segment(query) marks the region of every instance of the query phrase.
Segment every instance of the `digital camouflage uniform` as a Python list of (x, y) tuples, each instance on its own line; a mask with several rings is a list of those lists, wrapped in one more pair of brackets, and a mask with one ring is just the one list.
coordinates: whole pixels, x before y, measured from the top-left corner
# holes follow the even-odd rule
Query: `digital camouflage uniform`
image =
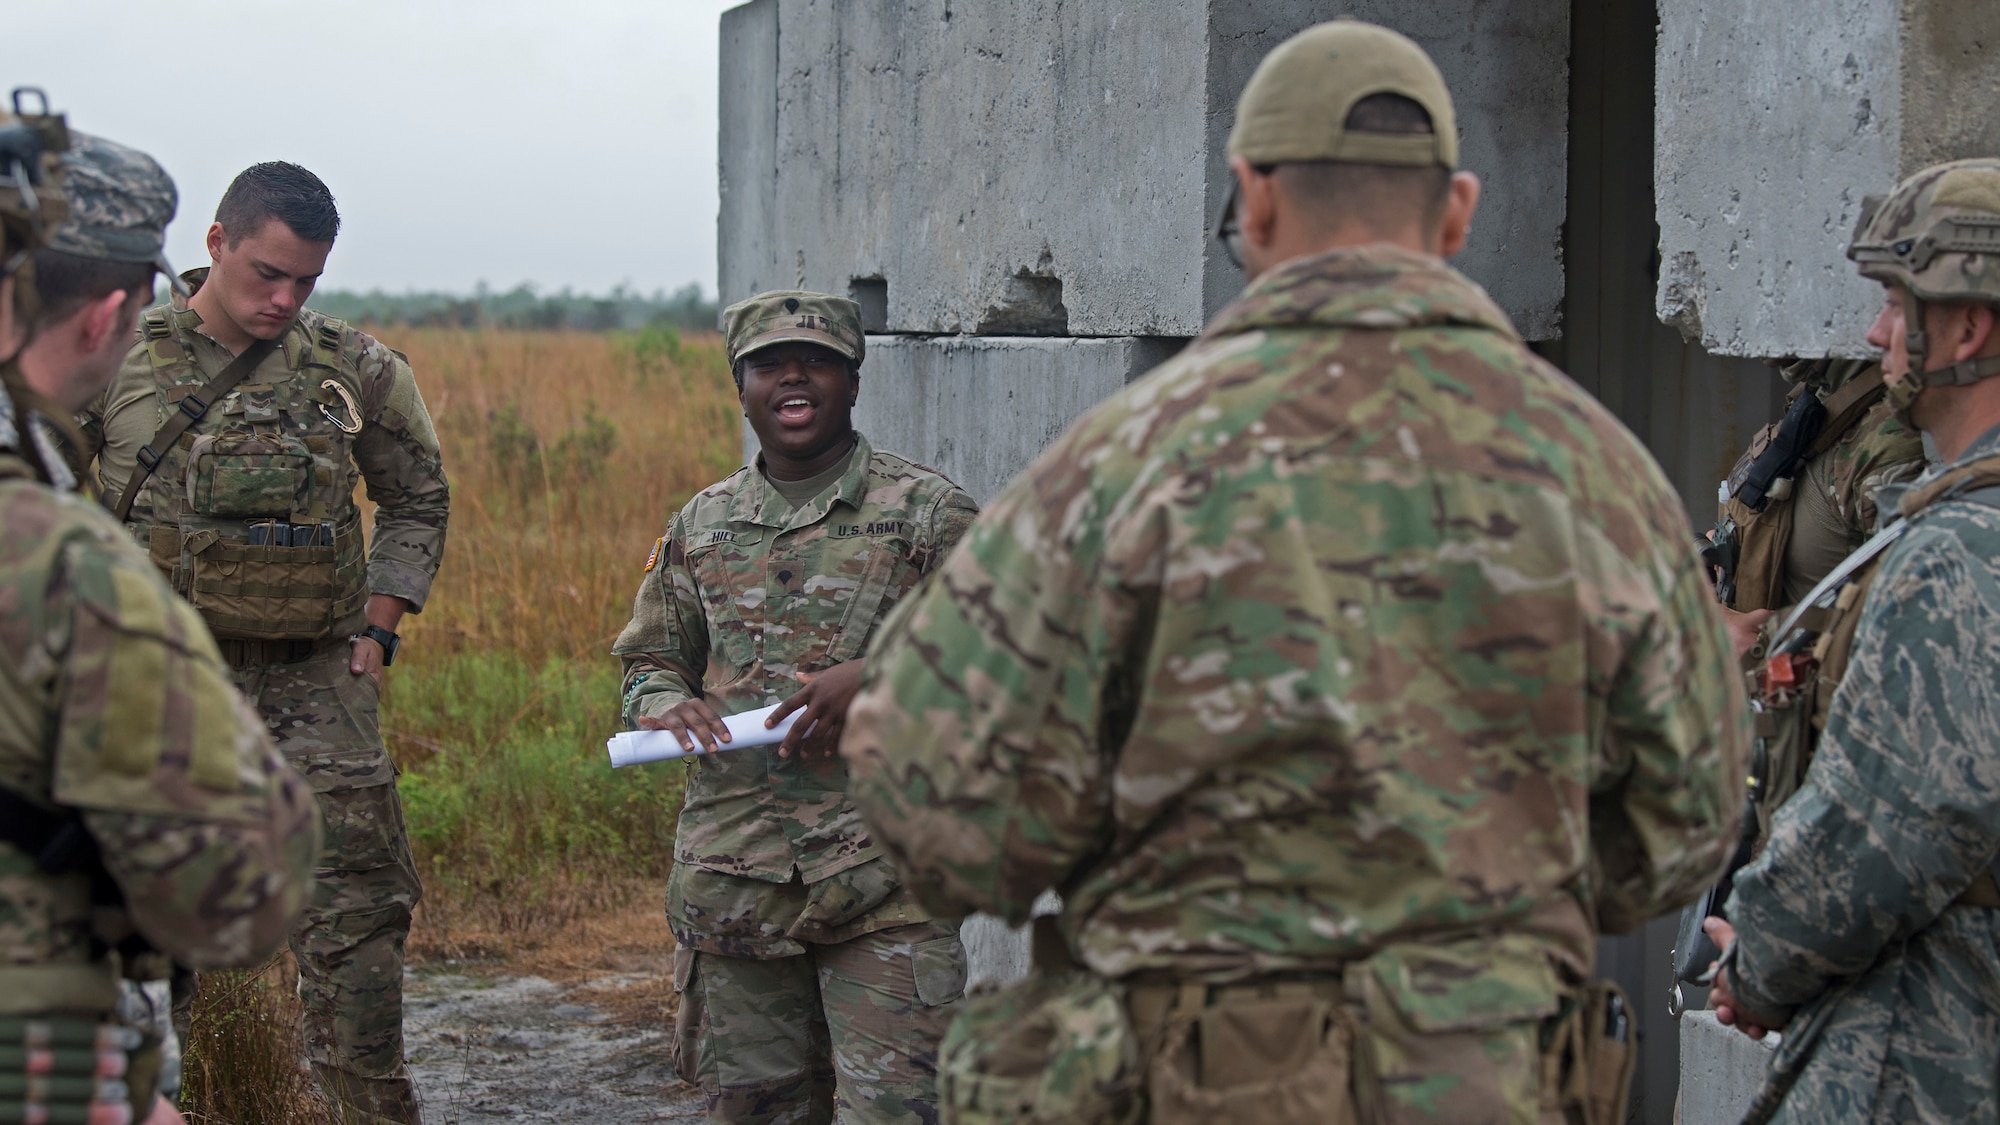
[[(1770, 842), (1758, 860), (1738, 874), (1727, 913), (1738, 934), (1730, 985), (1751, 1012), (1790, 1017), (1771, 1081), (1793, 1083), (1767, 1119), (1786, 1122), (1995, 1122), (2000, 1096), (2000, 909), (1956, 901), (2000, 853), (2000, 563), (2000, 506), (1952, 499), (1923, 510), (1883, 558), (1872, 581), (1827, 725), (1803, 787), (1775, 813)], [(1980, 485), (2000, 484), (2000, 431), (1982, 438), (1923, 495), (1982, 460)]]
[[(1044, 888), (1061, 890), (1063, 944), (1093, 975), (1133, 983), (1328, 981), (1365, 1030), (1352, 1049), (1373, 1058), (1390, 1121), (1531, 1121), (1555, 1111), (1538, 1064), (1538, 1036), (1593, 965), (1595, 941), (1690, 899), (1717, 873), (1740, 797), (1743, 708), (1711, 597), (1681, 536), (1687, 520), (1657, 465), (1599, 403), (1528, 351), (1486, 293), (1435, 258), (1379, 243), (1291, 261), (1258, 278), (1184, 353), (1089, 412), (986, 510), (931, 584), (890, 622), (853, 708), (842, 751), (860, 762), (853, 793), (870, 829), (923, 902), (939, 913), (983, 909), (1020, 922)], [(1259, 1118), (1228, 1074), (1186, 1074), (1156, 1060), (1147, 1081), (1157, 1121), (1163, 1089), (1179, 1086), (1179, 1121), (1210, 1097), (1216, 1120), (1343, 1120), (1293, 1108)], [(1152, 1051), (1164, 1034), (1135, 1006), (1138, 1036)], [(1347, 1060), (1335, 1058), (1328, 1096), (1346, 1097)], [(1264, 1041), (1272, 1055), (1312, 1050), (1283, 1036)]]
[[(2000, 892), (1992, 871), (2000, 840), (2000, 427), (1975, 439), (1949, 467), (1879, 496), (1905, 517), (1857, 556), (1870, 561), (1844, 586), (1831, 578), (1805, 605), (1822, 620), (1798, 623), (1816, 658), (1842, 667), (1804, 785), (1776, 812), (1765, 852), (1738, 876), (1726, 910), (1737, 934), (1726, 972), (1735, 997), (1753, 1014), (1786, 1023), (1784, 1039), (1747, 1121), (2000, 1122)], [(1871, 199), (1849, 252), (1866, 277), (1889, 284), (1906, 309), (1911, 371), (1890, 385), (1889, 404), (1904, 417), (1926, 387), (1967, 383), (2000, 374), (2000, 359), (1927, 356), (1922, 305), (1932, 301), (2000, 304), (2000, 252), (1989, 236), (2000, 215), (2000, 158), (1936, 165), (1904, 181), (1884, 203)], [(1788, 631), (1781, 629), (1772, 669), (1784, 662)]]
[[(163, 574), (196, 603), (219, 636), (237, 686), (256, 704), (284, 754), (310, 781), (326, 820), (327, 836), (313, 902), (292, 940), (306, 1015), (308, 1056), (323, 1089), (364, 1115), (407, 1121), (418, 1114), (402, 1056), (402, 950), (421, 891), (395, 786), (396, 770), (380, 735), (375, 678), (350, 673), (350, 636), (360, 630), (369, 593), (395, 594), (420, 612), (443, 554), (450, 493), (431, 421), (406, 359), (367, 334), (308, 308), (284, 334), (279, 348), (168, 451), (132, 508), (129, 525)], [(122, 495), (138, 454), (180, 402), (219, 374), (233, 357), (200, 329), (200, 315), (180, 302), (143, 315), (139, 340), (107, 393), (79, 418), (109, 498)], [(234, 596), (204, 603), (204, 583), (240, 565), (249, 522), (260, 516), (332, 525), (333, 545), (300, 552), (317, 570), (296, 581), (279, 571), (277, 597)], [(225, 478), (230, 449), (266, 450), (236, 457), (253, 468), (294, 463), (276, 510), (261, 510), (224, 487), (232, 479), (266, 480), (246, 472)], [(365, 557), (356, 482), (378, 507)], [(259, 614), (276, 617), (300, 639), (259, 640)], [(184, 275), (197, 288), (205, 269)], [(314, 617), (301, 628), (301, 605)]]
[[(783, 1123), (830, 1120), (832, 1085), (837, 1082), (840, 1121), (931, 1122), (936, 1049), (951, 1004), (963, 993), (966, 965), (954, 918), (941, 923), (906, 893), (847, 799), (848, 772), (838, 756), (780, 758), (775, 747), (731, 750), (687, 759), (688, 781), (665, 902), (676, 939), (677, 1067), (708, 1094), (710, 1120)], [(796, 677), (864, 656), (880, 620), (949, 553), (977, 512), (970, 497), (937, 472), (878, 450), (858, 435), (847, 471), (828, 491), (794, 509), (758, 468), (746, 468), (698, 494), (676, 515), (647, 565), (630, 622), (612, 650), (623, 660), (626, 719), (661, 715), (699, 693), (723, 717), (776, 704), (801, 689)]]
[[(187, 604), (175, 597), (121, 527), (92, 502), (78, 496), (54, 440), (62, 422), (37, 415), (24, 428), (8, 395), (0, 397), (0, 635), (0, 786), (46, 811), (78, 815), (117, 893), (111, 909), (89, 862), (56, 875), (16, 844), (0, 842), (0, 1016), (106, 1016), (121, 1004), (118, 976), (151, 973), (159, 954), (202, 968), (257, 965), (281, 942), (305, 904), (320, 822), (304, 780), (275, 752), (262, 724), (233, 689), (212, 637)], [(65, 254), (143, 262), (157, 250), (176, 201), (171, 182), (147, 156), (79, 133), (64, 184), (72, 215), (49, 244)], [(150, 1110), (158, 1069), (133, 1071), (131, 1095), (138, 1116)], [(21, 454), (26, 440), (38, 451), (44, 477)], [(0, 1098), (19, 1103), (18, 1087)]]

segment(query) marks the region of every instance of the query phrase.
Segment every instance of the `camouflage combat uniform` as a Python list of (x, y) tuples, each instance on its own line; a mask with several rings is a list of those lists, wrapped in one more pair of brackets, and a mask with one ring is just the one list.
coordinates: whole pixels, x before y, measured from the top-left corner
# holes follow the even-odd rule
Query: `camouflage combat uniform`
[[(677, 1067), (710, 1095), (710, 1120), (776, 1122), (828, 1121), (829, 1078), (837, 1080), (842, 1121), (930, 1121), (935, 1051), (949, 1006), (963, 991), (966, 968), (955, 925), (942, 924), (906, 893), (847, 799), (847, 770), (838, 757), (780, 758), (775, 747), (725, 750), (687, 761), (688, 781), (667, 893), (667, 917), (676, 937)], [(612, 651), (623, 659), (627, 721), (659, 715), (700, 694), (723, 716), (774, 705), (800, 690), (795, 673), (816, 671), (863, 656), (880, 620), (951, 550), (977, 511), (970, 498), (944, 476), (869, 445), (859, 434), (847, 470), (831, 488), (794, 509), (759, 469), (746, 468), (695, 496), (674, 518), (648, 564), (632, 617)], [(824, 1070), (830, 1036), (833, 1076)]]
[[(307, 1052), (323, 1088), (375, 1115), (403, 1121), (416, 1113), (402, 1054), (402, 950), (421, 891), (395, 786), (396, 770), (380, 735), (375, 678), (350, 673), (350, 636), (360, 629), (369, 593), (395, 594), (420, 612), (442, 557), (450, 497), (435, 432), (405, 358), (364, 333), (309, 309), (281, 337), (281, 346), (166, 454), (132, 509), (129, 526), (176, 588), (192, 597), (218, 635), (237, 686), (256, 704), (285, 755), (310, 781), (326, 820), (327, 837), (314, 900), (292, 941), (307, 1015)], [(223, 508), (205, 511), (199, 464), (204, 438), (271, 434), (301, 450), (303, 496), (293, 498), (299, 522), (332, 524), (333, 546), (317, 549), (330, 576), (317, 584), (318, 638), (257, 640), (256, 603), (204, 604), (197, 568), (204, 553), (242, 549), (248, 511)], [(80, 418), (108, 497), (121, 496), (138, 454), (181, 400), (221, 372), (233, 357), (200, 329), (200, 315), (180, 303), (146, 312), (137, 344), (108, 392)], [(372, 539), (364, 560), (357, 480), (377, 506)], [(197, 288), (207, 271), (183, 275)]]
[[(1815, 394), (1827, 408), (1830, 417), (1796, 474), (1788, 496), (1768, 501), (1763, 512), (1752, 512), (1739, 500), (1725, 501), (1719, 516), (1738, 523), (1745, 563), (1738, 570), (1736, 610), (1742, 611), (1793, 606), (1829, 571), (1875, 532), (1878, 521), (1874, 493), (1885, 485), (1912, 481), (1925, 466), (1921, 435), (1897, 420), (1884, 398), (1879, 364), (1866, 360), (1818, 359), (1798, 361), (1784, 368), (1784, 377), (1795, 384), (1794, 394)], [(1739, 461), (1739, 470), (1755, 459), (1775, 427), (1767, 427)]]
[[(1552, 1110), (1537, 1041), (1561, 1002), (1592, 970), (1595, 941), (1690, 899), (1717, 873), (1740, 797), (1743, 704), (1708, 590), (1682, 538), (1687, 519), (1655, 463), (1599, 403), (1528, 351), (1486, 293), (1435, 258), (1379, 243), (1291, 261), (1258, 278), (1184, 353), (1088, 413), (985, 511), (937, 577), (890, 621), (851, 714), (842, 752), (858, 763), (853, 796), (871, 830), (923, 902), (940, 913), (984, 909), (1020, 922), (1044, 888), (1061, 889), (1063, 944), (1092, 975), (1131, 983), (1135, 1029), (1148, 1054), (1162, 1049), (1159, 1008), (1135, 1003), (1161, 986), (1319, 982), (1347, 1004), (1312, 1007), (1298, 1037), (1273, 1032), (1267, 1051), (1313, 1053), (1303, 1036), (1346, 1007), (1365, 1029), (1353, 1048), (1380, 1080), (1387, 1121), (1530, 1121)], [(1181, 1074), (1155, 1056), (1148, 1084), (1157, 1121), (1164, 1085), (1218, 1100), (1213, 1120), (1339, 1120), (1296, 1109), (1259, 1111), (1231, 1090), (1242, 1077)], [(1346, 1057), (1326, 1066), (1327, 1097), (1346, 1098)]]
[[(39, 415), (21, 426), (10, 394), (0, 400), (0, 649), (0, 782), (10, 794), (58, 817), (78, 816), (97, 857), (55, 874), (15, 843), (0, 843), (0, 1015), (106, 1017), (121, 1004), (118, 977), (156, 972), (159, 954), (203, 968), (256, 965), (281, 943), (303, 906), (321, 831), (305, 781), (275, 752), (263, 725), (233, 689), (212, 637), (187, 604), (174, 596), (126, 532), (94, 503), (79, 496), (54, 440), (59, 424)], [(109, 225), (131, 251), (133, 194), (151, 193), (161, 228), (175, 207), (171, 183), (144, 154), (78, 134), (76, 156), (95, 168), (68, 176), (72, 221), (90, 229), (54, 238), (51, 248), (80, 256), (133, 260), (105, 250), (92, 231)], [(130, 1093), (139, 1119), (152, 1109), (159, 1059), (135, 1060)], [(10, 1085), (0, 1099), (19, 1112), (22, 1088)], [(21, 450), (35, 448), (36, 471)]]

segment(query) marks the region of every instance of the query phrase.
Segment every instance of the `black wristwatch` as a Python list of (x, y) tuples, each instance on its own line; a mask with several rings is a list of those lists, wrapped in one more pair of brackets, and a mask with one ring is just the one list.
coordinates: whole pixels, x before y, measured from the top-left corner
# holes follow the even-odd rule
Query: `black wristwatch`
[(361, 632), (351, 637), (350, 641), (365, 639), (375, 641), (383, 650), (383, 667), (392, 666), (400, 645), (400, 638), (398, 634), (382, 627), (370, 623)]

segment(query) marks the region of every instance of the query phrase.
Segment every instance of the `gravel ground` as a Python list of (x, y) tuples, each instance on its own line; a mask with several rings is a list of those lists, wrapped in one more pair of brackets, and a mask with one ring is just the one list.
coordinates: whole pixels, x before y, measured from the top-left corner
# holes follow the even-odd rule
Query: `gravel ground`
[(664, 1122), (692, 1124), (703, 1120), (704, 1101), (698, 1092), (678, 1082), (667, 1060), (662, 1029), (620, 1022), (575, 994), (587, 992), (596, 996), (648, 982), (646, 974), (613, 973), (568, 988), (538, 976), (483, 976), (445, 966), (414, 970), (406, 980), (406, 1052), (423, 1101), (426, 1120), (437, 1125), (461, 1125), (489, 1121), (572, 1121), (620, 1125)]

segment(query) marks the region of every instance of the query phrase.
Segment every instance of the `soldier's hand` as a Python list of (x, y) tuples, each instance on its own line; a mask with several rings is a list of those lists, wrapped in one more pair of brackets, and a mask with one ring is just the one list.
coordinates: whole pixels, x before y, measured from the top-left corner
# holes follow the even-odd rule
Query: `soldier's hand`
[(851, 660), (816, 673), (798, 673), (797, 678), (807, 686), (780, 704), (766, 720), (767, 729), (774, 728), (793, 712), (803, 712), (779, 746), (780, 757), (789, 757), (795, 752), (831, 756), (836, 752), (848, 709), (859, 690), (863, 661)]
[(379, 686), (383, 667), (383, 648), (377, 641), (366, 637), (358, 637), (351, 640), (350, 663), (350, 673), (354, 675), (369, 674)]
[[(1710, 1002), (1720, 1023), (1733, 1027), (1752, 1039), (1762, 1040), (1771, 1030), (1778, 1029), (1764, 1023), (1749, 1013), (1734, 996), (1729, 981), (1728, 969), (1724, 967), (1716, 973), (1710, 994)], [(1704, 930), (1719, 948), (1727, 949), (1736, 940), (1736, 931), (1728, 922), (1720, 918), (1711, 917), (1704, 922)]]
[(1734, 653), (1739, 661), (1756, 643), (1763, 626), (1773, 615), (1773, 610), (1763, 609), (1746, 612), (1739, 612), (1724, 606), (1722, 610), (1729, 639)]
[(683, 749), (693, 752), (712, 752), (720, 749), (721, 745), (732, 740), (721, 717), (705, 700), (696, 698), (678, 704), (661, 717), (642, 716), (638, 721), (640, 729), (669, 731), (674, 733)]

